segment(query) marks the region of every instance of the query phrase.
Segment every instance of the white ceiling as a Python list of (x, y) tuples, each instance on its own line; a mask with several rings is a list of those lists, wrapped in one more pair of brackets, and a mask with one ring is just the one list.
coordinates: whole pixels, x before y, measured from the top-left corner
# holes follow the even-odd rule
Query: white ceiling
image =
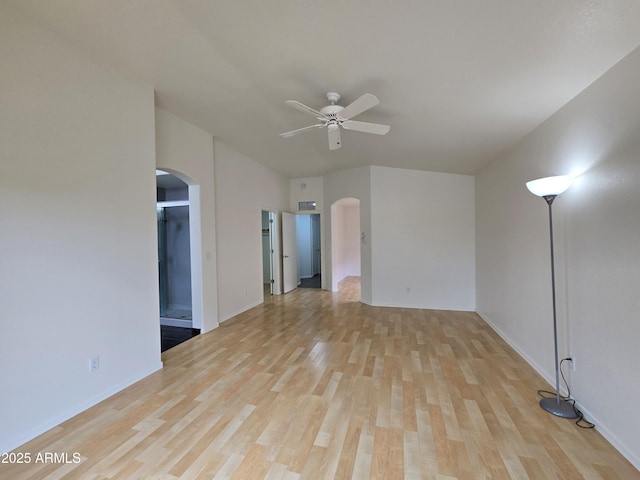
[[(342, 168), (371, 164), (472, 175), (531, 131), (640, 44), (640, 2), (636, 0), (333, 0), (2, 0), (70, 40), (77, 48), (155, 87), (157, 104), (219, 138), (223, 143), (290, 177), (316, 176)], [(342, 131), (342, 149), (329, 152), (326, 131), (315, 129), (285, 140), (277, 134), (316, 123), (313, 117), (284, 106), (284, 101), (291, 98), (317, 109), (326, 105), (326, 91), (340, 92), (344, 106), (367, 91), (379, 97), (380, 105), (356, 117), (360, 120), (392, 125), (386, 137)]]

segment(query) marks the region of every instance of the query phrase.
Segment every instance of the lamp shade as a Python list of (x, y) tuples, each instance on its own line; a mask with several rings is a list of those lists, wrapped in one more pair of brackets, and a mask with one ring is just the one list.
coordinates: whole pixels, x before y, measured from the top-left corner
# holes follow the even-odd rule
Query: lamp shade
[(527, 182), (526, 185), (530, 192), (540, 197), (560, 195), (570, 187), (573, 181), (573, 177), (566, 175), (561, 176), (554, 176), (537, 179)]

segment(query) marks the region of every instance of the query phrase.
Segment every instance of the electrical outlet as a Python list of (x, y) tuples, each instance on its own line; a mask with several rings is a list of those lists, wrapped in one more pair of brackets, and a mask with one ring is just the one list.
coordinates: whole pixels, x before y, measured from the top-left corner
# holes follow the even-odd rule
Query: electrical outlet
[(100, 368), (100, 356), (95, 356), (90, 358), (89, 367), (90, 372), (94, 372)]
[(571, 367), (571, 369), (574, 373), (576, 370), (576, 358), (574, 357), (570, 357)]

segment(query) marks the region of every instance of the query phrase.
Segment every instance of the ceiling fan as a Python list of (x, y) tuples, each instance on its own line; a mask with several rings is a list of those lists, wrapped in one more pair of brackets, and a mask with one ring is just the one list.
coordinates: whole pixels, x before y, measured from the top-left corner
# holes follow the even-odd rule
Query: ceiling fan
[(326, 127), (328, 131), (329, 146), (330, 150), (335, 150), (341, 147), (340, 132), (340, 126), (346, 130), (351, 130), (380, 135), (384, 135), (389, 132), (390, 126), (386, 125), (350, 120), (355, 116), (379, 104), (378, 98), (372, 94), (366, 93), (350, 104), (345, 107), (335, 104), (341, 98), (338, 93), (330, 92), (326, 94), (330, 104), (317, 111), (295, 100), (286, 100), (285, 104), (300, 111), (313, 115), (320, 121), (320, 123), (280, 134), (281, 137), (288, 138), (301, 132), (315, 128), (319, 128)]

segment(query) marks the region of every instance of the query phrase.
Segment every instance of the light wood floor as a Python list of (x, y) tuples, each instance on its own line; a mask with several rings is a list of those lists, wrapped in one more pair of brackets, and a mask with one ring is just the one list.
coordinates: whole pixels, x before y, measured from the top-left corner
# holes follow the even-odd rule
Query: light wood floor
[(537, 389), (549, 386), (474, 313), (370, 307), (359, 303), (358, 279), (347, 279), (341, 293), (300, 289), (283, 296), (272, 297), (264, 304), (224, 323), (219, 329), (194, 338), (162, 355), (165, 368), (18, 449), (23, 452), (78, 452), (83, 456), (80, 464), (54, 465), (0, 465), (1, 479), (160, 479), (191, 478), (276, 479), (511, 479), (640, 479), (640, 474), (594, 430), (579, 429), (572, 421), (551, 416), (538, 406)]

